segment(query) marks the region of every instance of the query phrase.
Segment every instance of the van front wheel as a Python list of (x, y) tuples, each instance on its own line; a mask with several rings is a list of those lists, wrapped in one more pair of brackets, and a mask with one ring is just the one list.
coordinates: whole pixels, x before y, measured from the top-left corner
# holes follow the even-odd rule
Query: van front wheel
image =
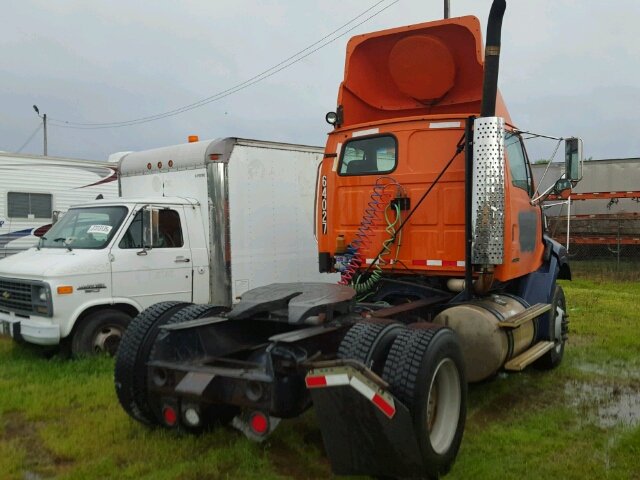
[(120, 341), (125, 330), (131, 321), (131, 317), (127, 314), (121, 311), (113, 309), (106, 309), (89, 314), (78, 327), (73, 336), (71, 344), (72, 352), (73, 356), (91, 356), (105, 354), (115, 356)]

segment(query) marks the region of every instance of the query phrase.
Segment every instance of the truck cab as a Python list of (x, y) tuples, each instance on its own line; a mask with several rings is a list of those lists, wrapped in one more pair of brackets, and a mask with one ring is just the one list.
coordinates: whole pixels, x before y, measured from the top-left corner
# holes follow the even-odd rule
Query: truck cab
[[(338, 237), (357, 247), (356, 263), (366, 269), (376, 257), (381, 271), (401, 275), (423, 274), (450, 277), (465, 275), (465, 155), (458, 149), (468, 117), (479, 115), (481, 107), (485, 55), (478, 18), (468, 16), (389, 30), (355, 37), (349, 42), (344, 81), (340, 86), (335, 128), (329, 135), (321, 175), (323, 203), (319, 204), (319, 250), (328, 271), (346, 270), (343, 259), (346, 250), (336, 252)], [(504, 258), (495, 265), (495, 280), (506, 281), (520, 277), (541, 267), (544, 250), (542, 210), (532, 203), (534, 187), (526, 150), (499, 92), (497, 92), (495, 116), (503, 119), (504, 149), (503, 163), (493, 176), (479, 165), (474, 172), (478, 184), (488, 182), (494, 186), (496, 201), (492, 218), (504, 226)], [(402, 205), (401, 216), (416, 208), (404, 227), (402, 243), (395, 242), (378, 257), (384, 241), (391, 236), (386, 230), (398, 217), (391, 203)], [(417, 209), (420, 198), (433, 183), (433, 188)], [(443, 175), (434, 182), (452, 158), (452, 162)]]

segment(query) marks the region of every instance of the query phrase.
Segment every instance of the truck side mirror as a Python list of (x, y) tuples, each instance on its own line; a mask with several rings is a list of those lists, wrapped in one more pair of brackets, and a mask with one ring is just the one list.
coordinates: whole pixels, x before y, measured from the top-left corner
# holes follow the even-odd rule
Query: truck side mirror
[(583, 166), (583, 141), (579, 138), (569, 138), (565, 140), (565, 179), (575, 182), (582, 180)]
[(142, 236), (143, 248), (145, 251), (151, 249), (158, 244), (159, 228), (159, 210), (147, 206), (142, 211)]
[(555, 184), (553, 190), (556, 195), (563, 199), (567, 199), (570, 196), (572, 188), (572, 184), (570, 180), (564, 178), (560, 178)]

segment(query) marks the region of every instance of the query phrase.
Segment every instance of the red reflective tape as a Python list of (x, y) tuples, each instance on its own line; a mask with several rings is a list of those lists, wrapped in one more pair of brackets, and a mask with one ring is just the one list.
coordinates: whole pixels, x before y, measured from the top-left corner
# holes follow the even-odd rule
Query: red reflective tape
[(390, 404), (385, 401), (383, 397), (382, 397), (376, 393), (372, 399), (372, 402), (379, 408), (390, 418), (395, 414), (395, 409)]
[(453, 261), (443, 260), (442, 262), (442, 266), (457, 266), (457, 261)]
[(426, 260), (413, 260), (412, 263), (414, 265), (419, 265), (426, 266)]
[(316, 376), (314, 377), (306, 377), (305, 381), (308, 388), (326, 386), (327, 382), (325, 376)]

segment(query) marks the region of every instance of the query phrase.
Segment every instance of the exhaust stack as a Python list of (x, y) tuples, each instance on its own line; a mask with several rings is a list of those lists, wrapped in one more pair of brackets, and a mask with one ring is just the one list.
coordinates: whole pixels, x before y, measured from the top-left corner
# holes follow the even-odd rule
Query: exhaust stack
[(495, 116), (500, 53), (502, 20), (506, 9), (506, 0), (494, 0), (490, 12), (488, 21), (485, 51), (485, 61), (483, 87), (481, 110), (481, 117), (491, 117)]

